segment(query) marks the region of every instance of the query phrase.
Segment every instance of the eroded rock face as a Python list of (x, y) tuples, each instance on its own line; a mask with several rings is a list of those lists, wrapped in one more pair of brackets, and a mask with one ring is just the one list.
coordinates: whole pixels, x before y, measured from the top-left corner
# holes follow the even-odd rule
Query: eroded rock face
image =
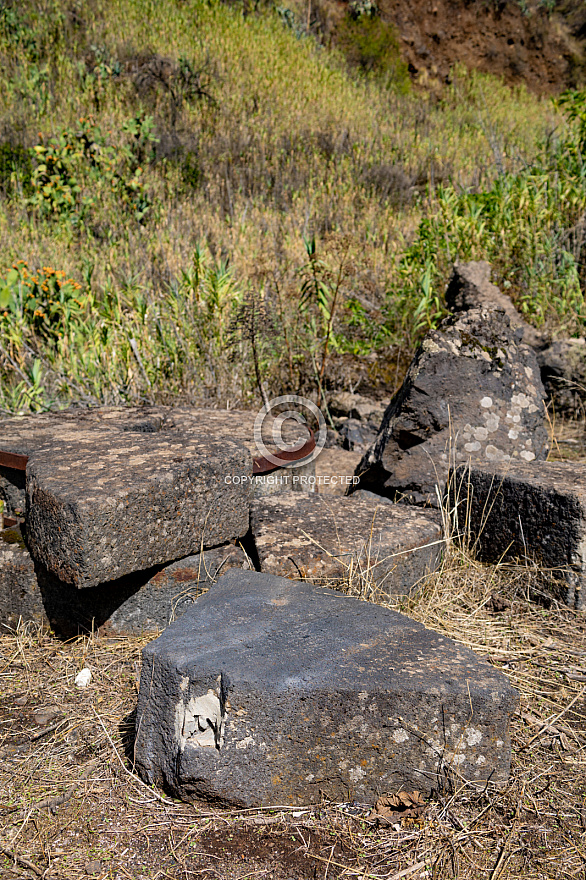
[(377, 438), (356, 469), (361, 488), (414, 503), (438, 505), (438, 493), (446, 479), (450, 463), (476, 462), (538, 461), (547, 457), (548, 447), (543, 388), (534, 351), (520, 342), (504, 312), (478, 309), (444, 321), (440, 328), (426, 336), (410, 367), (403, 385), (387, 409)]
[(466, 649), (396, 612), (306, 583), (253, 572), (230, 572), (223, 577), (178, 621), (144, 649), (137, 713), (135, 753), (136, 767), (147, 784), (160, 784), (184, 800), (201, 799), (247, 807), (316, 803), (325, 798), (371, 802), (379, 795), (409, 787), (429, 792), (447, 772), (475, 783), (507, 781), (510, 758), (509, 722), (519, 697), (501, 673)]

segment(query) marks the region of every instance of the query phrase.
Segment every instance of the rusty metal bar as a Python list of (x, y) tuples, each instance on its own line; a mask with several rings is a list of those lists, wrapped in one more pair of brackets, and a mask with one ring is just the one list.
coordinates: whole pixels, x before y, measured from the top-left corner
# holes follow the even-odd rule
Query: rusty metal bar
[(300, 461), (312, 453), (316, 447), (316, 443), (314, 435), (310, 428), (306, 428), (310, 432), (310, 436), (300, 449), (293, 451), (279, 451), (274, 457), (279, 463), (277, 464), (261, 456), (253, 458), (253, 475), (266, 474), (288, 464), (295, 462)]
[(16, 470), (25, 471), (29, 456), (0, 450), (0, 466), (10, 468)]

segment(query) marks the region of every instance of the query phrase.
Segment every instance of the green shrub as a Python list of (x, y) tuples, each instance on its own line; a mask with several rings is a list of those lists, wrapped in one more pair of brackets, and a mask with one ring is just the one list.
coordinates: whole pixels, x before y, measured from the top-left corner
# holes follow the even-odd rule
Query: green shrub
[(100, 129), (91, 118), (81, 118), (77, 129), (67, 128), (44, 144), (38, 144), (32, 149), (38, 160), (32, 175), (32, 195), (27, 202), (43, 217), (68, 217), (78, 224), (86, 218), (90, 209), (100, 200), (100, 196), (106, 193), (115, 198), (118, 204), (142, 223), (151, 206), (151, 201), (145, 189), (140, 162), (153, 157), (146, 149), (155, 139), (152, 134), (153, 122), (151, 117), (136, 115), (121, 127), (130, 137), (128, 143), (118, 148), (108, 144)]
[(399, 91), (408, 91), (410, 83), (407, 66), (401, 58), (398, 40), (393, 25), (382, 20), (378, 15), (368, 14), (353, 14), (349, 12), (344, 18), (338, 28), (336, 35), (336, 42), (350, 64), (368, 74), (375, 75), (391, 84)]
[(82, 286), (74, 280), (66, 277), (66, 272), (45, 267), (33, 274), (25, 261), (21, 260), (15, 263), (5, 279), (0, 279), (0, 322), (4, 325), (4, 329), (12, 322), (20, 322), (42, 340), (50, 342), (63, 337), (70, 331), (75, 324), (79, 325), (87, 315), (90, 303), (88, 297), (82, 293)]

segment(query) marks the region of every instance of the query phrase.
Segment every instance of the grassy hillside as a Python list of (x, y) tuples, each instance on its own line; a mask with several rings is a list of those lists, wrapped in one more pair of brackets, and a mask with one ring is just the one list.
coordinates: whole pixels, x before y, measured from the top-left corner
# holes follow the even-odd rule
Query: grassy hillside
[(71, 401), (106, 402), (213, 398), (224, 405), (259, 400), (258, 377), (269, 393), (361, 384), (392, 389), (422, 333), (443, 315), (442, 294), (453, 258), (489, 258), (498, 280), (533, 322), (559, 333), (581, 333), (585, 318), (580, 271), (585, 193), (582, 157), (585, 102), (575, 95), (565, 110), (487, 77), (456, 70), (440, 99), (411, 87), (389, 30), (367, 11), (350, 16), (340, 48), (325, 48), (306, 35), (296, 6), (264, 7), (193, 0), (99, 0), (74, 4), (60, 0), (0, 1), (0, 407), (6, 411), (62, 406)]

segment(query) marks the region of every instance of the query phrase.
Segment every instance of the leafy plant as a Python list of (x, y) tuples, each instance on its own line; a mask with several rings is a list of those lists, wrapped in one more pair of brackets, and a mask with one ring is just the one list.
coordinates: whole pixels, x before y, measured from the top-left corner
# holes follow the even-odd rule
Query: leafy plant
[(15, 263), (5, 279), (0, 281), (0, 308), (3, 322), (20, 321), (41, 339), (50, 342), (62, 337), (70, 330), (72, 325), (80, 324), (86, 316), (91, 303), (87, 295), (83, 295), (81, 284), (70, 278), (66, 278), (66, 273), (61, 270), (55, 270), (51, 267), (44, 267), (36, 273), (32, 273), (26, 263), (22, 260)]
[(141, 162), (146, 158), (147, 146), (156, 140), (152, 133), (153, 125), (152, 117), (138, 115), (125, 123), (122, 130), (132, 138), (127, 144), (117, 148), (107, 142), (100, 129), (91, 118), (81, 118), (77, 129), (67, 128), (57, 136), (37, 145), (33, 149), (38, 161), (32, 176), (33, 193), (28, 202), (43, 217), (70, 217), (77, 223), (84, 220), (89, 210), (97, 202), (96, 189), (101, 187), (117, 198), (118, 204), (127, 209), (139, 222), (143, 221), (151, 206), (151, 201), (145, 189)]

